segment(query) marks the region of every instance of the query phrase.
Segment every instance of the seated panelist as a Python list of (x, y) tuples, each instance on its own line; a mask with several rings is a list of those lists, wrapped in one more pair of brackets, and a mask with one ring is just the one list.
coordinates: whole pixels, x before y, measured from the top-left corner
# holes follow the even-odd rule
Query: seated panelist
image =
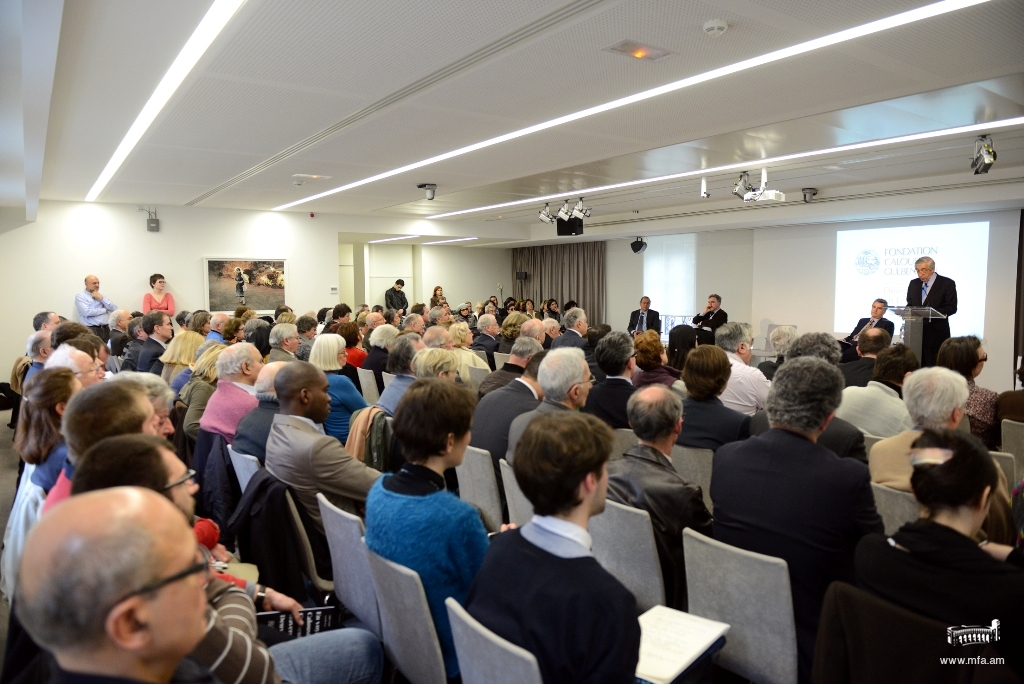
[(888, 302), (884, 299), (875, 299), (872, 304), (870, 316), (860, 319), (850, 335), (839, 342), (843, 350), (843, 356), (841, 362), (845, 363), (857, 360), (858, 356), (856, 350), (858, 341), (861, 334), (868, 329), (879, 328), (889, 333), (890, 338), (894, 337), (894, 323), (883, 317), (888, 307)]

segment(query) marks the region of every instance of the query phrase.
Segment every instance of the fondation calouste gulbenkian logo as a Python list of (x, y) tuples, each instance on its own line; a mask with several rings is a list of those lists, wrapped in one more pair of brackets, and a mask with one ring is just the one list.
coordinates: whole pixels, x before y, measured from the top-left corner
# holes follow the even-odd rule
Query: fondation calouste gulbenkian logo
[(876, 251), (868, 249), (858, 253), (855, 258), (855, 269), (862, 275), (867, 276), (876, 272), (880, 265), (880, 258)]
[(998, 642), (1000, 635), (1000, 621), (996, 619), (992, 621), (991, 625), (987, 627), (981, 626), (952, 626), (947, 628), (947, 640), (951, 645), (959, 646)]

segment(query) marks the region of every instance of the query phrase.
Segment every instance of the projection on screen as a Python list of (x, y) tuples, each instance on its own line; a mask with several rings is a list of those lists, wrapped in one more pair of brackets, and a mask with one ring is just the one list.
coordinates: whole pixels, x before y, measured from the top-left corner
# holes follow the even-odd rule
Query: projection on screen
[[(988, 221), (942, 225), (841, 231), (837, 233), (835, 306), (835, 331), (850, 332), (860, 319), (869, 315), (872, 301), (878, 298), (886, 299), (891, 307), (905, 305), (908, 284), (916, 275), (913, 262), (924, 255), (936, 260), (936, 272), (957, 282), (958, 312), (949, 318), (952, 336), (973, 335), (983, 338), (986, 292), (989, 226)], [(898, 336), (902, 320), (889, 311), (885, 317), (893, 321)]]

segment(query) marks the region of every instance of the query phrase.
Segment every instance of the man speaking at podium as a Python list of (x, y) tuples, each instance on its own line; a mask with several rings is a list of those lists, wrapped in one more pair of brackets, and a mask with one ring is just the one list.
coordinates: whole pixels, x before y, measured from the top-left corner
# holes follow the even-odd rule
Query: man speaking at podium
[[(909, 283), (907, 295), (907, 306), (912, 307), (929, 307), (949, 317), (957, 312), (957, 295), (955, 282), (950, 278), (939, 275), (935, 271), (935, 261), (929, 257), (921, 257), (914, 263), (918, 277)], [(923, 321), (921, 367), (934, 366), (938, 350), (944, 340), (950, 338), (950, 329), (948, 319), (943, 318)]]

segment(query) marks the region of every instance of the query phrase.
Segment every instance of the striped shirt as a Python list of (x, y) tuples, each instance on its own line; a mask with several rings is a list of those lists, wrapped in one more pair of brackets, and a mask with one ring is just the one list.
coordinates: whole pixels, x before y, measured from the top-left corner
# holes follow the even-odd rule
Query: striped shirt
[(275, 669), (273, 660), (268, 649), (257, 637), (256, 611), (252, 600), (243, 589), (214, 578), (209, 582), (206, 591), (211, 613), (206, 634), (190, 655), (194, 660), (209, 669), (214, 677), (224, 684), (281, 684), (281, 679)]

